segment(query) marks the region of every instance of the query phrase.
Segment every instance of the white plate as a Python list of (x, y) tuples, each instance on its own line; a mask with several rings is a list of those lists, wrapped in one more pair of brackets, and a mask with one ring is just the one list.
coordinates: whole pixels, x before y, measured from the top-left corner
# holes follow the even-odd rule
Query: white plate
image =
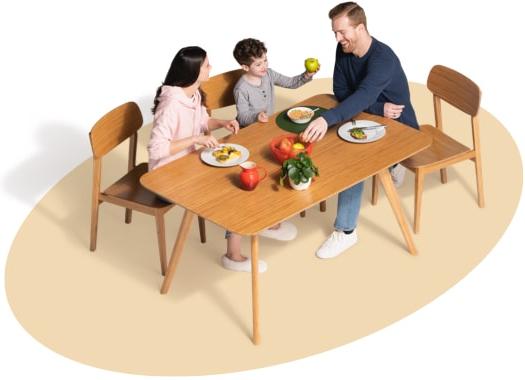
[[(338, 135), (343, 139), (350, 142), (357, 143), (369, 143), (380, 139), (385, 136), (386, 131), (384, 126), (376, 122), (367, 120), (356, 120), (354, 125), (351, 121), (342, 125), (338, 128)], [(373, 126), (379, 126), (375, 128), (362, 131), (366, 134), (366, 139), (357, 139), (350, 135), (349, 129), (358, 128), (371, 127)]]
[[(200, 156), (201, 160), (210, 165), (218, 167), (229, 167), (238, 165), (242, 163), (248, 159), (249, 153), (248, 149), (238, 144), (229, 143), (227, 144), (221, 144), (217, 147), (213, 148), (206, 148), (202, 150)], [(223, 163), (217, 161), (215, 157), (211, 154), (215, 151), (220, 149), (225, 146), (230, 146), (241, 152), (241, 156)]]

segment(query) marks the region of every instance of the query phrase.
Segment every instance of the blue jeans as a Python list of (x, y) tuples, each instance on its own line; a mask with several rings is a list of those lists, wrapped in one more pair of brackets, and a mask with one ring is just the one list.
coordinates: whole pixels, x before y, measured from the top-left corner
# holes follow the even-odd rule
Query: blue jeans
[(338, 194), (337, 215), (334, 225), (335, 229), (343, 231), (349, 231), (356, 228), (358, 218), (361, 204), (361, 200), (364, 187), (364, 181), (363, 181), (344, 191)]

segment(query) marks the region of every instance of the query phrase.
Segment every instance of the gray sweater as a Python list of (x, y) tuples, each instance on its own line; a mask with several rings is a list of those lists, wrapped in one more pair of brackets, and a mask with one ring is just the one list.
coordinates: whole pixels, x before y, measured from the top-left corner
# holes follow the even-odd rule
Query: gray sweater
[(274, 85), (287, 88), (297, 88), (312, 80), (307, 78), (302, 74), (292, 77), (287, 77), (269, 68), (267, 74), (263, 77), (260, 86), (256, 86), (251, 84), (242, 77), (239, 79), (234, 88), (234, 95), (237, 111), (237, 120), (242, 128), (257, 121), (257, 115), (263, 111), (270, 115), (274, 114)]

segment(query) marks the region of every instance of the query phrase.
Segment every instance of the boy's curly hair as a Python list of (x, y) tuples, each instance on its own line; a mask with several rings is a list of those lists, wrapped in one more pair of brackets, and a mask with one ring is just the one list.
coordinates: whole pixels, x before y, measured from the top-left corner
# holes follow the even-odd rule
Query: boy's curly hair
[(234, 49), (233, 53), (234, 57), (239, 64), (248, 66), (252, 63), (254, 59), (262, 57), (263, 54), (267, 52), (267, 50), (263, 42), (256, 39), (251, 38), (247, 38), (242, 40), (237, 43)]

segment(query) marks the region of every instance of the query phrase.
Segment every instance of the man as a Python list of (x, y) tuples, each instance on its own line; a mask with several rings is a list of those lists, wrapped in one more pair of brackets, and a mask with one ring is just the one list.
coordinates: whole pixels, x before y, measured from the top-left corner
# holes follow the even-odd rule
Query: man
[[(302, 138), (307, 142), (317, 141), (323, 138), (329, 126), (348, 120), (363, 111), (395, 119), (411, 127), (419, 129), (414, 110), (411, 104), (408, 83), (398, 58), (388, 46), (370, 36), (367, 29), (365, 11), (355, 2), (346, 2), (338, 5), (329, 11), (329, 17), (332, 21), (332, 29), (338, 42), (333, 80), (334, 93), (339, 102), (338, 106), (328, 111), (312, 122), (302, 134)], [(357, 242), (356, 226), (360, 208), (363, 186), (362, 182), (338, 194), (337, 218), (334, 224), (335, 230), (321, 246), (315, 254), (320, 258), (331, 258), (337, 256)], [(395, 184), (400, 185), (404, 176), (404, 168), (398, 164), (390, 169)]]

